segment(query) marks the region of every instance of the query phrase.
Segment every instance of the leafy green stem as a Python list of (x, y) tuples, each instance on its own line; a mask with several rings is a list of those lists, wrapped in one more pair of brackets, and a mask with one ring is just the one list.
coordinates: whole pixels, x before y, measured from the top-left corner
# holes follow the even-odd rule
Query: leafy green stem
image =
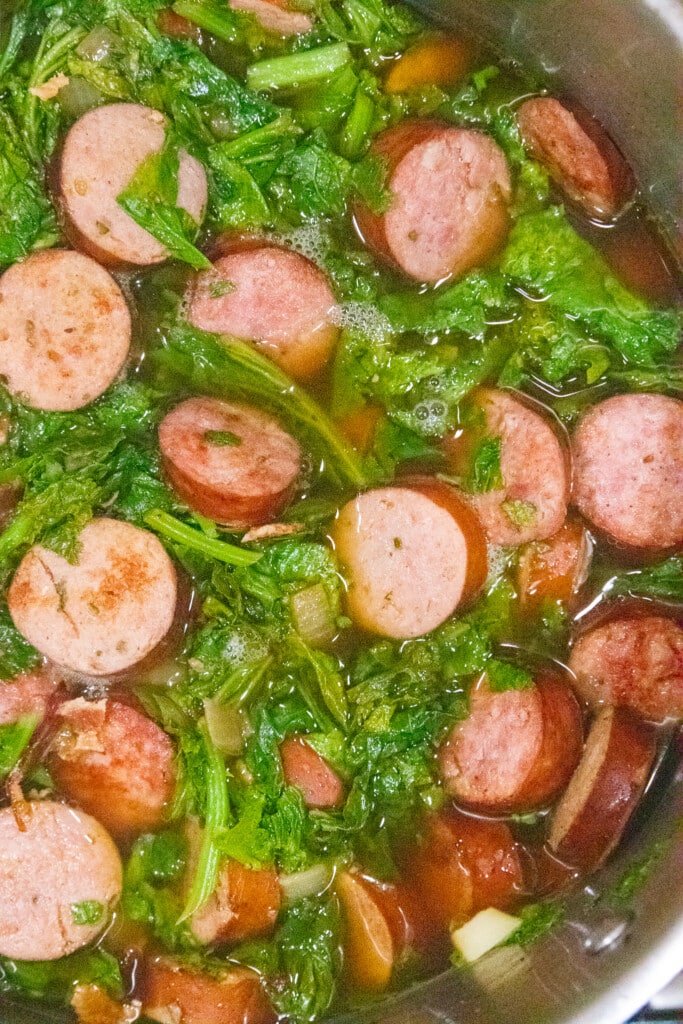
[(262, 556), (261, 552), (249, 551), (227, 542), (211, 538), (187, 525), (168, 513), (155, 508), (144, 516), (145, 523), (164, 538), (196, 552), (230, 565), (247, 566), (257, 562)]
[(207, 900), (216, 889), (221, 854), (216, 840), (220, 830), (227, 828), (229, 824), (230, 812), (226, 769), (222, 756), (213, 743), (210, 737), (206, 720), (201, 719), (198, 728), (205, 753), (206, 772), (205, 787), (205, 814), (204, 825), (195, 874), (191, 884), (183, 911), (178, 921), (178, 925), (189, 919)]

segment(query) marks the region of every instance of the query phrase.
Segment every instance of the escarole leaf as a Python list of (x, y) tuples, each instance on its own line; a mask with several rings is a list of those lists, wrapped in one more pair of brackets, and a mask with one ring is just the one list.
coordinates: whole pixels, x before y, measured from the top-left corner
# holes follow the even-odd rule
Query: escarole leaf
[(160, 371), (172, 378), (182, 377), (185, 386), (200, 393), (225, 398), (253, 399), (278, 414), (301, 433), (316, 457), (320, 458), (326, 471), (341, 483), (363, 488), (368, 482), (355, 453), (315, 401), (270, 360), (246, 344), (226, 336), (213, 335), (179, 323), (167, 332), (164, 346), (155, 355)]
[(148, 157), (140, 166), (128, 186), (117, 198), (118, 203), (137, 223), (165, 246), (169, 254), (198, 270), (210, 267), (212, 263), (192, 244), (191, 237), (197, 233), (198, 225), (186, 210), (178, 206), (178, 178), (180, 162), (180, 150), (171, 133), (167, 132), (162, 150)]
[(607, 342), (628, 361), (642, 366), (654, 366), (674, 353), (680, 341), (681, 319), (676, 312), (669, 310), (652, 310), (645, 301), (632, 294), (618, 281), (600, 255), (574, 231), (558, 206), (541, 211), (522, 215), (512, 229), (508, 246), (504, 253), (501, 268), (514, 282), (547, 299), (548, 306), (554, 311), (579, 322), (588, 333)]

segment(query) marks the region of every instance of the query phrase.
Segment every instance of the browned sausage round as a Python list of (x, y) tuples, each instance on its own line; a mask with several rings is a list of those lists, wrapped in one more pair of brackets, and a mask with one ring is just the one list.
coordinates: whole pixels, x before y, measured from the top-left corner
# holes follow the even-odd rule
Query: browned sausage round
[(273, 930), (281, 906), (281, 892), (278, 877), (274, 870), (265, 868), (257, 870), (246, 867), (234, 860), (230, 860), (222, 865), (216, 890), (206, 903), (192, 916), (191, 923), (192, 932), (198, 941), (206, 946), (221, 943), (234, 943), (265, 935)]
[(243, 405), (224, 402), (211, 398), (191, 398), (176, 406), (163, 420), (159, 429), (159, 440), (166, 473), (177, 494), (193, 509), (218, 522), (238, 529), (258, 526), (276, 519), (292, 496), (301, 470), (301, 451), (297, 442), (267, 413)]
[(329, 360), (339, 333), (331, 318), (336, 304), (328, 282), (317, 266), (300, 254), (274, 245), (264, 245), (259, 247), (249, 247), (222, 256), (215, 261), (213, 270), (199, 273), (190, 295), (189, 318), (194, 325), (210, 332), (228, 335), (253, 343), (294, 378), (307, 378), (318, 372)]
[(436, 920), (445, 928), (463, 923), (480, 910), (490, 907), (505, 910), (515, 905), (525, 889), (519, 848), (507, 826), (503, 822), (476, 818), (452, 812), (443, 812), (430, 818), (424, 835), (417, 849), (407, 850), (405, 856), (405, 873), (416, 887)]
[(616, 846), (631, 815), (638, 803), (647, 781), (656, 750), (655, 731), (626, 708), (605, 707), (599, 712), (588, 735), (584, 755), (574, 776), (554, 812), (548, 843), (559, 858), (573, 866), (588, 870), (598, 867)]
[(619, 395), (608, 399), (590, 409), (580, 421), (573, 438), (574, 502), (584, 516), (618, 543), (639, 548), (662, 549), (683, 544), (683, 402), (661, 395), (640, 393)]
[(86, 405), (102, 394), (117, 376), (127, 358), (131, 337), (131, 317), (122, 293), (113, 278), (92, 259), (79, 253), (65, 250), (52, 250), (35, 254), (8, 269), (0, 279), (0, 373), (5, 377), (9, 390), (27, 404), (43, 410), (70, 411)]
[(477, 394), (477, 404), (485, 415), (485, 435), (500, 439), (500, 470), (503, 486), (483, 493), (471, 495), (469, 500), (476, 511), (492, 544), (515, 545), (548, 538), (559, 530), (565, 520), (569, 495), (569, 476), (566, 456), (558, 438), (549, 423), (538, 413), (506, 391), (482, 388)]
[(118, 900), (122, 889), (122, 868), (119, 855), (111, 839), (99, 823), (88, 815), (52, 801), (35, 801), (24, 806), (19, 820), (10, 806), (0, 810), (0, 954), (22, 960), (53, 960), (68, 954), (92, 941), (108, 923), (110, 911)]
[[(167, 122), (161, 113), (146, 106), (129, 103), (116, 103), (95, 108), (82, 116), (71, 128), (64, 143), (58, 174), (59, 199), (74, 243), (105, 264), (151, 265), (161, 262), (169, 256), (163, 244), (136, 223), (117, 202), (117, 198), (131, 182), (140, 166), (163, 147)], [(177, 204), (199, 225), (203, 219), (207, 201), (207, 181), (204, 169), (198, 161), (183, 151), (179, 163)]]
[(669, 718), (683, 720), (683, 630), (672, 620), (659, 616), (614, 619), (592, 629), (577, 640), (570, 655), (569, 667), (576, 677), (576, 689), (593, 706), (603, 703), (630, 707), (645, 718), (659, 722)]
[(58, 686), (57, 681), (46, 674), (37, 672), (20, 675), (7, 682), (0, 683), (0, 725), (11, 724), (26, 716), (34, 716), (41, 719), (45, 716), (50, 701)]
[(50, 771), (59, 790), (102, 823), (117, 838), (125, 838), (133, 834), (158, 828), (163, 824), (165, 811), (173, 796), (176, 777), (173, 745), (166, 733), (142, 713), (123, 703), (109, 699), (92, 702), (80, 698), (65, 703), (59, 708), (57, 721), (61, 727), (54, 741), (50, 762)]
[(432, 282), (459, 275), (485, 262), (503, 242), (508, 228), (508, 208), (511, 192), (510, 175), (504, 155), (493, 140), (480, 132), (428, 120), (412, 120), (381, 133), (370, 151), (388, 164), (388, 186), (394, 196), (387, 213), (376, 215), (363, 205), (356, 206), (355, 217), (361, 236), (378, 254), (416, 280)]
[(357, 625), (374, 633), (399, 639), (420, 636), (436, 628), (482, 585), (486, 576), (486, 549), (483, 534), (476, 518), (448, 485), (430, 481), (426, 484), (411, 482), (406, 486), (385, 487), (367, 492), (350, 501), (341, 511), (333, 527), (332, 536), (348, 585), (346, 604), (348, 612)]
[(266, 997), (257, 974), (245, 968), (228, 966), (222, 975), (203, 974), (167, 960), (160, 959), (147, 963), (144, 968), (141, 994), (145, 1016), (162, 1024), (275, 1024), (275, 1016)]
[(545, 675), (537, 679), (534, 688), (493, 692), (484, 676), (471, 694), (469, 716), (455, 726), (440, 753), (440, 763), (446, 789), (463, 806), (489, 813), (526, 812), (546, 805), (567, 785), (580, 758), (582, 746), (582, 719), (579, 705), (570, 688), (555, 676)]
[(518, 121), (525, 143), (534, 157), (544, 164), (553, 178), (570, 199), (578, 203), (589, 215), (609, 219), (613, 218), (631, 197), (634, 187), (633, 176), (623, 157), (600, 124), (585, 111), (577, 107), (571, 110), (552, 97), (540, 97), (525, 101), (518, 110)]
[(300, 788), (307, 806), (313, 808), (337, 808), (343, 804), (345, 795), (344, 786), (339, 777), (322, 756), (301, 736), (293, 736), (286, 739), (279, 747), (286, 785)]
[(563, 524), (559, 531), (546, 540), (534, 542), (522, 549), (518, 563), (517, 578), (520, 600), (526, 609), (533, 611), (541, 610), (546, 602), (569, 603), (587, 579), (592, 558), (593, 546), (591, 538), (586, 528), (577, 522), (569, 520)]
[(79, 535), (80, 549), (77, 564), (72, 564), (51, 550), (36, 545), (25, 555), (16, 572), (8, 593), (9, 610), (15, 624), (22, 634), (45, 655), (63, 668), (91, 675), (109, 675), (126, 670), (144, 659), (166, 636), (174, 620), (177, 592), (176, 574), (170, 559), (156, 537), (146, 531), (116, 520), (101, 518), (90, 522)]
[(266, 30), (282, 36), (287, 36), (303, 34), (311, 30), (313, 23), (309, 15), (301, 11), (290, 10), (288, 5), (277, 0), (230, 0), (230, 6), (233, 10), (242, 11), (255, 15), (257, 19)]

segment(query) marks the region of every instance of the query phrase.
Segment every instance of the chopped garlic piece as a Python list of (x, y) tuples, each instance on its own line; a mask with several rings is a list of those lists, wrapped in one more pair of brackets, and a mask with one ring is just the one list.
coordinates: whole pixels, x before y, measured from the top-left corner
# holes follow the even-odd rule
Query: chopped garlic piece
[(473, 962), (477, 960), (487, 952), (507, 939), (521, 925), (521, 919), (493, 908), (487, 908), (477, 914), (461, 927), (452, 931), (451, 936), (454, 945), (468, 962)]

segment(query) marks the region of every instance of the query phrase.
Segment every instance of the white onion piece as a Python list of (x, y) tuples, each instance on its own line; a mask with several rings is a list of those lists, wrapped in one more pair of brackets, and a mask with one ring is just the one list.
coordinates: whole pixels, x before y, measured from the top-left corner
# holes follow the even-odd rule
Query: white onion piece
[(219, 751), (228, 756), (237, 757), (243, 750), (245, 735), (245, 725), (243, 715), (239, 709), (221, 703), (211, 698), (206, 698), (204, 702), (204, 711), (209, 735), (212, 741)]
[(292, 902), (310, 896), (319, 896), (329, 887), (334, 875), (334, 868), (328, 864), (319, 863), (303, 871), (288, 875), (280, 875), (279, 879), (284, 897), (287, 901)]

